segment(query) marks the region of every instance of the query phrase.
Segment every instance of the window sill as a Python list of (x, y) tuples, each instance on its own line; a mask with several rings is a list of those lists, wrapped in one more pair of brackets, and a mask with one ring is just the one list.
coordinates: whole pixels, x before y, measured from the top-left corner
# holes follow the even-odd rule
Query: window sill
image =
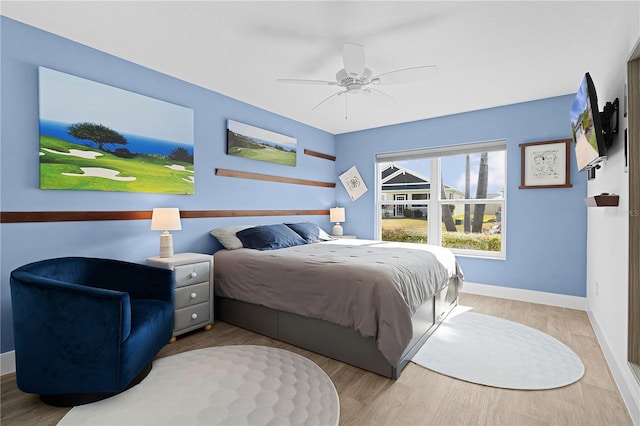
[(482, 259), (495, 260), (506, 260), (506, 255), (503, 253), (494, 253), (480, 252), (467, 250), (451, 249), (453, 253), (454, 253), (456, 257), (465, 257)]

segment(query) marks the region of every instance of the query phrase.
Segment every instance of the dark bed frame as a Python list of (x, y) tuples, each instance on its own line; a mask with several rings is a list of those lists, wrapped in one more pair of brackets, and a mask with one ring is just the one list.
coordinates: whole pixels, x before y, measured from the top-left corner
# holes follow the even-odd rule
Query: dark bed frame
[(215, 296), (215, 311), (216, 319), (317, 353), (393, 379), (398, 379), (402, 370), (429, 337), (449, 313), (457, 304), (459, 287), (457, 278), (452, 278), (446, 287), (439, 292), (417, 310), (412, 317), (413, 337), (405, 349), (401, 358), (396, 365), (391, 365), (380, 352), (373, 337), (364, 337), (356, 330), (328, 322), (233, 299)]

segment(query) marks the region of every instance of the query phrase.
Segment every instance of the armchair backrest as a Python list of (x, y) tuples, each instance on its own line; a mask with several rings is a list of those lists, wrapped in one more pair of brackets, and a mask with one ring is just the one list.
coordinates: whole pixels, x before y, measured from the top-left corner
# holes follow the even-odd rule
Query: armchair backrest
[[(119, 364), (122, 343), (129, 335), (131, 328), (131, 313), (130, 300), (127, 293), (88, 287), (37, 276), (28, 272), (14, 271), (11, 276), (11, 287), (16, 369), (22, 371), (17, 377), (19, 388), (29, 393), (31, 384), (42, 382), (41, 378), (51, 374), (46, 366), (55, 366), (56, 370), (67, 372), (76, 370), (90, 362), (103, 369), (101, 380), (108, 386), (119, 386), (120, 376), (115, 373)], [(43, 386), (51, 386), (51, 390), (38, 387), (38, 393), (55, 393), (56, 385), (46, 379)]]
[[(16, 329), (16, 319), (21, 325), (20, 316), (26, 316), (25, 320), (30, 322), (29, 327), (44, 327), (38, 321), (45, 321), (50, 325), (60, 321), (64, 321), (72, 315), (78, 318), (78, 324), (70, 324), (69, 329), (89, 327), (98, 327), (103, 324), (116, 329), (115, 324), (120, 324), (120, 330), (117, 344), (122, 342), (129, 336), (131, 324), (130, 296), (125, 292), (92, 287), (37, 275), (33, 273), (20, 270), (16, 270), (11, 273), (10, 281), (12, 298), (12, 308), (14, 319), (14, 329)], [(103, 316), (106, 310), (110, 311), (107, 316), (114, 319), (105, 324)], [(93, 305), (96, 310), (89, 308)], [(103, 315), (96, 315), (99, 311)]]
[(134, 299), (152, 299), (173, 300), (173, 271), (156, 267), (112, 259), (77, 257), (63, 257), (34, 262), (20, 267), (15, 271), (24, 271), (39, 276), (54, 279), (62, 282), (97, 288), (102, 288), (126, 292)]

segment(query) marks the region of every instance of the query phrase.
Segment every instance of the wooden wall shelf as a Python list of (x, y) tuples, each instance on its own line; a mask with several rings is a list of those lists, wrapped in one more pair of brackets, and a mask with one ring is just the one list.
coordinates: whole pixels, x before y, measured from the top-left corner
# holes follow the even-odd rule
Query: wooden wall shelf
[[(152, 216), (152, 211), (28, 211), (24, 212), (0, 212), (0, 223), (25, 223), (48, 222), (91, 221), (136, 220), (150, 220)], [(202, 218), (237, 217), (268, 216), (294, 216), (307, 215), (311, 216), (320, 215), (329, 215), (329, 210), (323, 209), (319, 210), (180, 210), (181, 219)]]
[(325, 182), (301, 179), (283, 177), (247, 172), (246, 172), (215, 168), (215, 176), (224, 176), (228, 177), (248, 179), (268, 181), (272, 181), (276, 182), (294, 184), (315, 186), (324, 187), (335, 188), (336, 184), (332, 182)]
[(619, 205), (619, 196), (610, 194), (602, 194), (591, 197), (584, 198), (585, 204), (589, 207), (614, 207)]
[(315, 157), (322, 158), (327, 160), (334, 161), (336, 160), (336, 157), (332, 155), (326, 154), (311, 150), (307, 149), (304, 149), (304, 154)]

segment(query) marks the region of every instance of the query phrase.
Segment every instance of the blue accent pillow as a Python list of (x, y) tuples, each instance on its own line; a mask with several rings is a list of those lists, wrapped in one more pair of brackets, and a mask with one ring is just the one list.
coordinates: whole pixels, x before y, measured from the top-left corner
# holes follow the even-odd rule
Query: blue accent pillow
[(289, 227), (304, 239), (308, 243), (315, 243), (319, 241), (326, 241), (334, 239), (330, 236), (315, 223), (307, 222), (302, 222), (300, 223), (285, 223), (285, 225)]
[(235, 234), (240, 240), (245, 248), (264, 250), (270, 250), (283, 248), (305, 244), (305, 240), (299, 235), (284, 224), (268, 225), (258, 226), (242, 230)]

